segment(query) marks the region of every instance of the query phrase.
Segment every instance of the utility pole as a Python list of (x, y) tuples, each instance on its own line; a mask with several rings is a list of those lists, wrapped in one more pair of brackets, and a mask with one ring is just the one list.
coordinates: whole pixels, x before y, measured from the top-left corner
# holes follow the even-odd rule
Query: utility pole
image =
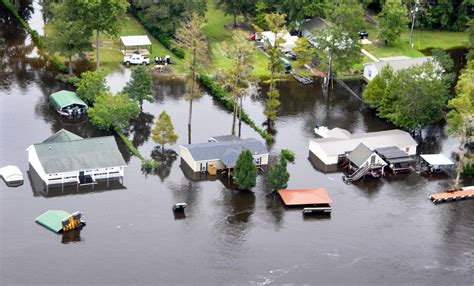
[(413, 41), (413, 34), (414, 26), (415, 22), (416, 14), (419, 10), (420, 5), (419, 0), (416, 0), (414, 6), (411, 8), (410, 13), (412, 17), (412, 22), (410, 34), (410, 45), (413, 49), (414, 44)]

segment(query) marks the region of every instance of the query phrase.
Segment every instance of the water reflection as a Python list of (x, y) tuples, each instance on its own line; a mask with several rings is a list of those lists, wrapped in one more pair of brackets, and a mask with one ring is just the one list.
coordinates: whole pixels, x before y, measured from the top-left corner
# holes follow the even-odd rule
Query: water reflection
[(81, 241), (84, 242), (84, 240), (85, 239), (81, 238), (80, 232), (81, 234), (82, 227), (79, 229), (74, 229), (63, 233), (62, 236), (61, 243), (64, 244), (74, 243), (81, 242)]
[(133, 136), (132, 142), (135, 147), (138, 147), (142, 145), (149, 139), (154, 120), (154, 116), (152, 114), (145, 112), (141, 112), (138, 117), (131, 122), (130, 132)]
[(160, 178), (162, 182), (171, 174), (172, 166), (178, 157), (178, 155), (174, 150), (166, 149), (165, 148), (164, 154), (162, 153), (161, 146), (156, 146), (153, 150), (151, 154), (151, 158), (159, 162), (160, 163), (159, 167), (155, 170), (155, 174), (157, 174)]

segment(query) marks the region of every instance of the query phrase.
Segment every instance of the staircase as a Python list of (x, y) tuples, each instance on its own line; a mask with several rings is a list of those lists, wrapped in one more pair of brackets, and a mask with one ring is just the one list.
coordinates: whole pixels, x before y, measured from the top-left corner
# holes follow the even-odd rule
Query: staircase
[(353, 173), (349, 175), (345, 176), (343, 176), (343, 181), (346, 183), (350, 183), (358, 180), (364, 176), (370, 168), (370, 164), (366, 163), (365, 165), (358, 169)]

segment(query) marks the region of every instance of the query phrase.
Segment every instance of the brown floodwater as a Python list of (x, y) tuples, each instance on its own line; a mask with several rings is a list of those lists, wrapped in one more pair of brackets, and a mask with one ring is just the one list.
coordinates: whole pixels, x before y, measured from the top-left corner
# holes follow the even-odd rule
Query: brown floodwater
[[(390, 124), (376, 117), (373, 112), (338, 86), (329, 99), (322, 95), (320, 82), (304, 87), (293, 81), (279, 83), (282, 105), (276, 125), (275, 142), (268, 146), (272, 155), (276, 156), (283, 147), (295, 151), (296, 162), (287, 166), (291, 175), (289, 188), (325, 187), (333, 200), (333, 214), (328, 218), (305, 218), (299, 209), (285, 209), (279, 199), (269, 194), (265, 184), (265, 174), (259, 175), (257, 185), (252, 192), (240, 192), (228, 187), (226, 179), (210, 180), (185, 173), (180, 166), (180, 159), (165, 163), (157, 174), (144, 174), (140, 169), (140, 161), (118, 142), (128, 166), (123, 183), (91, 188), (42, 189), (35, 183), (34, 174), (28, 174), (27, 146), (41, 141), (62, 128), (86, 137), (106, 135), (87, 122), (62, 121), (48, 105), (47, 97), (50, 93), (67, 87), (54, 79), (54, 68), (37, 53), (26, 32), (2, 10), (0, 16), (0, 162), (0, 166), (11, 164), (19, 166), (25, 176), (25, 184), (16, 188), (8, 188), (0, 181), (0, 285), (50, 284), (65, 285), (250, 284), (442, 284), (472, 284), (474, 265), (474, 200), (437, 205), (431, 203), (428, 196), (432, 193), (446, 190), (452, 179), (451, 175), (425, 176), (413, 173), (379, 179), (365, 179), (350, 185), (343, 184), (340, 173), (320, 173), (308, 159), (308, 144), (316, 124), (345, 128), (352, 132), (378, 131), (393, 128)], [(185, 83), (175, 79), (155, 79), (155, 103), (144, 103), (143, 113), (133, 125), (129, 136), (144, 156), (149, 157), (156, 146), (150, 138), (150, 131), (159, 113), (164, 110), (170, 114), (179, 138), (177, 143), (166, 147), (176, 151), (187, 142), (187, 119), (188, 103), (184, 98)], [(214, 135), (230, 134), (232, 116), (209, 96), (205, 95), (194, 103), (192, 142), (202, 142)], [(85, 229), (58, 236), (33, 222), (37, 216), (49, 209), (84, 212), (87, 223)], [(444, 125), (424, 129), (423, 152), (440, 152), (451, 157), (458, 141), (446, 135)], [(245, 98), (244, 107), (257, 123), (263, 122), (263, 96), (255, 95)], [(119, 91), (130, 76), (130, 70), (125, 68), (108, 75), (108, 81), (113, 91)], [(175, 202), (188, 202), (185, 218), (174, 216), (171, 207)], [(260, 138), (248, 125), (243, 125), (243, 136)], [(362, 90), (361, 82), (348, 82), (355, 90)]]

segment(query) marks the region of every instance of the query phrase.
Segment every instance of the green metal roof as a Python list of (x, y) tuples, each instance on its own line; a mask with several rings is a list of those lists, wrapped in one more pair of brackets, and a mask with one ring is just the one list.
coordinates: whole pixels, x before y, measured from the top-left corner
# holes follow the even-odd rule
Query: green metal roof
[(76, 93), (71, 91), (61, 90), (61, 91), (54, 93), (49, 96), (50, 100), (55, 107), (59, 109), (61, 109), (70, 105), (75, 104), (87, 106), (87, 104), (78, 97)]
[(63, 229), (62, 220), (71, 215), (71, 214), (65, 211), (59, 210), (49, 210), (36, 218), (35, 222), (41, 225), (54, 232), (58, 233)]
[(83, 139), (83, 138), (71, 132), (64, 129), (62, 129), (57, 132), (45, 140), (44, 139), (43, 143), (54, 142), (63, 142), (67, 141), (78, 140)]
[(104, 137), (99, 137), (82, 139), (69, 141), (53, 142), (47, 142), (33, 145), (46, 174), (88, 170), (93, 169), (113, 167), (126, 166), (125, 162), (113, 136), (108, 136)]

